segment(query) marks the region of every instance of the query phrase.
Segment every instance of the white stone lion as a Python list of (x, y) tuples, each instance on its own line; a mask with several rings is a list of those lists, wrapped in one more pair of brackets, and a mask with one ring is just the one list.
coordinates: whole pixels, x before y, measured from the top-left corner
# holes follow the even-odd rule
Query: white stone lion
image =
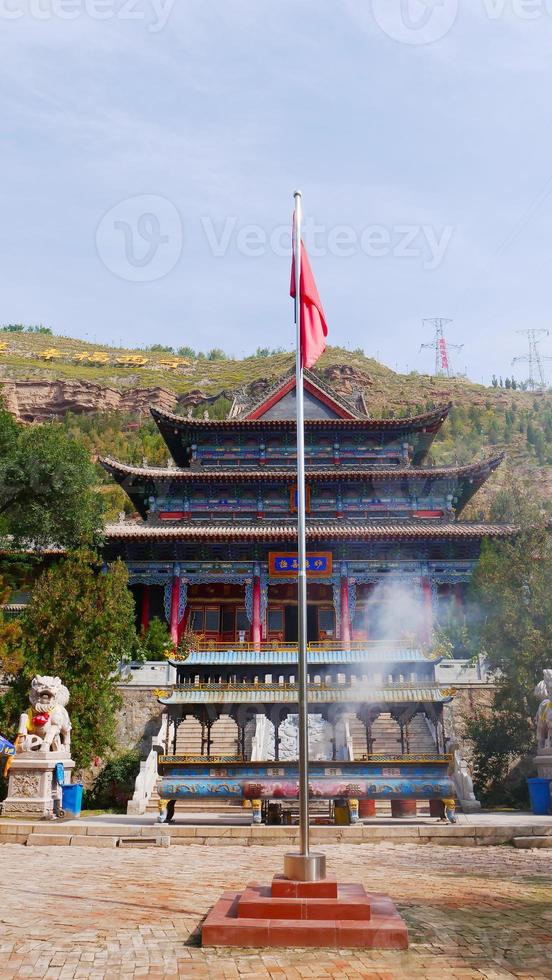
[(536, 719), (538, 746), (540, 750), (547, 749), (552, 749), (552, 669), (545, 669), (543, 679), (535, 689), (535, 696), (543, 698), (537, 712)]
[(66, 706), (69, 700), (69, 691), (62, 683), (59, 677), (35, 676), (32, 681), (29, 696), (31, 707), (20, 716), (20, 720), (17, 743), (18, 752), (39, 751), (50, 751), (62, 753), (70, 757), (70, 739), (71, 725)]

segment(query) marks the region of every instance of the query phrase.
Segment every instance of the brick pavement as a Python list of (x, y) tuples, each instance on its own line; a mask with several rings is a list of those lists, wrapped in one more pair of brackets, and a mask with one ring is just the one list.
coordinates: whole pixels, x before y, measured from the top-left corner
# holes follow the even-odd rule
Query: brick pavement
[(488, 978), (552, 978), (552, 856), (550, 851), (519, 851), (506, 847), (466, 848), (383, 844), (373, 845), (333, 845), (325, 847), (329, 869), (343, 881), (362, 881), (369, 890), (387, 891), (398, 904), (412, 931), (409, 952), (315, 951), (203, 951), (198, 944), (198, 926), (223, 889), (241, 889), (249, 880), (269, 881), (273, 873), (281, 871), (284, 848), (273, 846), (261, 848), (191, 846), (137, 850), (44, 847), (33, 849), (10, 843), (0, 847), (0, 880), (3, 886), (0, 913), (0, 980), (20, 977), (71, 980), (75, 978), (208, 978), (214, 980), (280, 980), (324, 977), (373, 980)]

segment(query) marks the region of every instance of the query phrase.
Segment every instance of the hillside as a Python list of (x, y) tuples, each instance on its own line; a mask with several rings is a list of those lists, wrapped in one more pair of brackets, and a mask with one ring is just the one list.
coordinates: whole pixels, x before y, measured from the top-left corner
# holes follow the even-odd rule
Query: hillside
[[(150, 404), (179, 413), (225, 417), (236, 389), (246, 386), (257, 396), (294, 365), (292, 353), (277, 353), (238, 360), (223, 359), (214, 351), (214, 359), (178, 356), (161, 349), (144, 351), (100, 346), (70, 338), (34, 333), (0, 331), (0, 381), (6, 406), (23, 422), (57, 419), (87, 445), (93, 455), (110, 454), (131, 462), (165, 463), (167, 452), (147, 412)], [(441, 379), (415, 373), (402, 375), (359, 353), (330, 347), (316, 366), (321, 376), (343, 394), (363, 396), (368, 413), (373, 417), (409, 415), (451, 400), (455, 408), (434, 445), (433, 458), (438, 463), (468, 462), (478, 455), (505, 450), (512, 470), (532, 481), (541, 495), (552, 500), (552, 395), (481, 386), (464, 379)], [(104, 486), (110, 512), (122, 507), (125, 500), (118, 489)], [(489, 494), (504, 478), (505, 467), (495, 476), (487, 492), (476, 497), (478, 510), (485, 510)]]

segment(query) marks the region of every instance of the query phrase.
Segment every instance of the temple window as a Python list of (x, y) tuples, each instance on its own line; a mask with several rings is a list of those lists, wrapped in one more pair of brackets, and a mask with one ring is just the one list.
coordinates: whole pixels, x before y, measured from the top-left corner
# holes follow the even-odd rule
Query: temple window
[(194, 632), (202, 633), (204, 627), (204, 616), (202, 608), (192, 608), (190, 612), (190, 629)]
[(327, 638), (333, 638), (335, 635), (335, 610), (331, 607), (321, 607), (318, 611), (318, 616), (319, 636), (320, 640)]
[(284, 627), (284, 612), (282, 608), (269, 608), (267, 615), (267, 623), (269, 638), (279, 638), (283, 637)]

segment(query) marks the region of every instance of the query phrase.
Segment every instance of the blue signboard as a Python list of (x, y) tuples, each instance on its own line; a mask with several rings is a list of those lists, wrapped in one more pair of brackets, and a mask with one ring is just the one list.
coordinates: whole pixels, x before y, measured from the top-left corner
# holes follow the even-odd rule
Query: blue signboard
[[(269, 571), (270, 575), (275, 576), (281, 575), (283, 576), (297, 573), (299, 567), (297, 554), (290, 552), (273, 552), (269, 554)], [(311, 576), (331, 576), (333, 565), (331, 552), (313, 552), (307, 554), (306, 560), (307, 568), (307, 574)]]

